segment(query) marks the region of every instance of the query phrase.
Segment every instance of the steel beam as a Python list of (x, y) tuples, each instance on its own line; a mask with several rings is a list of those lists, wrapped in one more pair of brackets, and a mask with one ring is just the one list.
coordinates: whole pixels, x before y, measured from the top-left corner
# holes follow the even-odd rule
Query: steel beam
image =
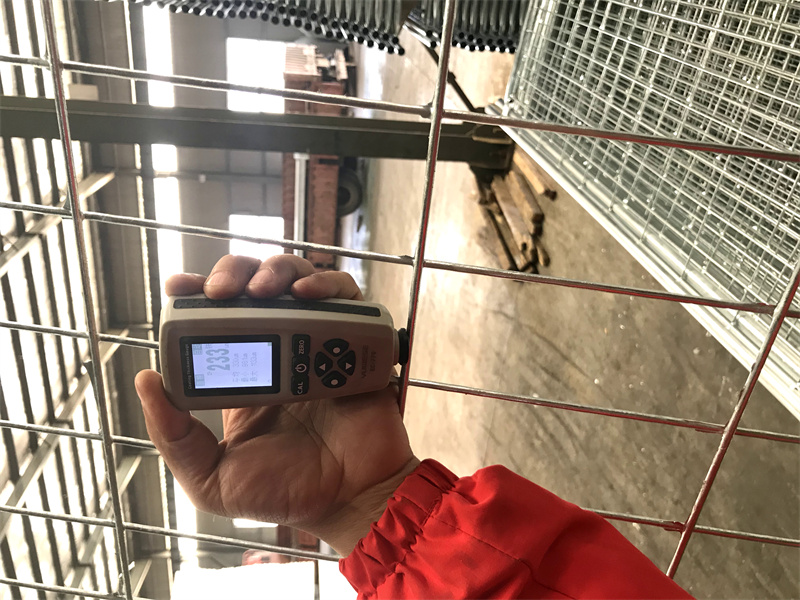
[[(251, 114), (225, 110), (177, 107), (171, 108), (71, 100), (67, 102), (70, 129), (73, 139), (91, 143), (168, 144), (185, 147), (287, 152), (378, 158), (425, 159), (430, 125), (426, 122), (340, 117), (306, 114)], [(444, 123), (442, 129), (438, 160), (466, 162), (474, 166), (496, 169), (507, 169), (513, 152), (513, 145), (499, 127), (459, 123)], [(60, 135), (51, 99), (10, 96), (1, 96), (0, 101), (0, 137), (56, 139)]]
[(132, 592), (134, 596), (138, 596), (150, 570), (153, 562), (150, 558), (136, 559), (131, 569)]

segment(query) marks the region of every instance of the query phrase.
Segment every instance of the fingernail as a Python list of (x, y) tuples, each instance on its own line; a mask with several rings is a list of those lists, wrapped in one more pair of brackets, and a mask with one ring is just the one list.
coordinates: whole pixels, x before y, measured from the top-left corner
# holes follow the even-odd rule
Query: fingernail
[(223, 286), (230, 285), (235, 283), (235, 278), (230, 272), (226, 271), (220, 271), (211, 275), (205, 282), (205, 286)]
[(273, 280), (274, 276), (272, 272), (268, 269), (264, 269), (259, 271), (255, 273), (248, 284), (248, 286), (261, 286), (269, 284)]

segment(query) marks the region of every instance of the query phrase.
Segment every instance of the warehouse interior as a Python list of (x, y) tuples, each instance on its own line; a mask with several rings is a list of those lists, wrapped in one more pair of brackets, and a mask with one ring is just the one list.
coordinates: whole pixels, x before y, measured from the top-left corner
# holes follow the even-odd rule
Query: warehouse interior
[[(783, 295), (795, 275), (800, 234), (797, 186), (800, 156), (800, 10), (782, 2), (652, 2), (552, 3), (499, 0), (518, 37), (490, 47), (464, 37), (450, 49), (443, 109), (543, 122), (775, 151), (769, 158), (731, 156), (724, 151), (679, 149), (605, 138), (578, 160), (577, 131), (522, 129), (445, 117), (431, 193), (425, 188), (431, 111), (392, 112), (382, 105), (333, 105), (164, 80), (171, 75), (260, 87), (310, 91), (416, 107), (434, 105), (442, 31), (426, 33), (418, 14), (442, 21), (446, 2), (367, 1), (396, 9), (397, 40), (347, 39), (248, 15), (185, 14), (178, 3), (2, 0), (0, 35), (0, 272), (3, 306), (0, 316), (0, 424), (4, 448), (0, 462), (0, 598), (100, 597), (119, 598), (216, 597), (235, 586), (237, 597), (355, 598), (337, 568), (335, 552), (320, 540), (283, 526), (232, 520), (194, 511), (149, 440), (133, 381), (138, 370), (159, 367), (155, 352), (165, 279), (174, 272), (206, 273), (227, 253), (264, 257), (298, 248), (320, 268), (350, 271), (370, 301), (385, 304), (399, 328), (409, 321), (422, 222), (427, 221), (404, 418), (416, 456), (435, 458), (461, 477), (499, 463), (576, 504), (604, 516), (666, 573), (723, 439), (732, 436), (674, 578), (695, 597), (792, 598), (800, 596), (800, 411), (796, 316), (782, 311), (777, 341), (766, 332), (776, 307), (798, 312), (799, 302)], [(522, 154), (556, 198), (537, 195), (541, 219), (528, 248), (513, 247), (487, 200)], [(51, 10), (63, 71), (88, 259), (82, 266), (70, 208), (70, 182), (58, 128), (53, 77), (47, 67), (47, 18)], [(588, 86), (600, 71), (620, 89), (586, 92), (605, 112), (558, 113), (564, 81), (540, 93), (524, 75), (549, 68)], [(684, 88), (684, 67), (736, 76), (737, 57), (755, 72), (739, 78), (755, 92), (736, 106), (729, 88), (717, 88), (720, 102), (710, 109), (697, 90)], [(594, 29), (620, 33), (606, 53), (568, 65), (570, 37), (541, 50), (531, 36), (548, 22), (590, 46)], [(655, 182), (652, 197), (639, 191), (646, 167), (697, 155), (713, 165), (706, 172), (688, 161), (675, 183)], [(635, 209), (674, 185), (676, 198), (667, 212), (649, 211), (640, 236)], [(100, 336), (99, 365), (93, 363), (82, 271), (85, 267)], [(742, 253), (718, 264), (698, 231), (704, 226)], [(602, 185), (611, 159), (620, 161), (610, 209), (592, 203)], [(631, 35), (637, 48), (656, 47), (663, 58), (648, 71), (647, 54), (612, 57)], [(650, 78), (638, 121), (624, 119), (641, 81)], [(287, 66), (294, 55), (310, 61), (314, 87)], [(689, 98), (682, 122), (670, 122), (669, 98)], [(751, 263), (759, 286), (739, 282), (733, 264)], [(727, 35), (735, 41), (724, 65), (710, 49)], [(693, 109), (711, 114), (699, 134), (687, 128)], [(760, 350), (768, 337), (776, 348), (751, 379)], [(646, 129), (647, 101), (663, 110), (656, 128)], [(221, 437), (220, 412), (195, 413)], [(128, 562), (124, 578), (115, 533), (122, 527)], [(686, 213), (687, 202), (709, 194), (706, 212)], [(730, 302), (710, 309), (684, 295)], [(118, 74), (92, 72), (91, 64), (119, 68)], [(325, 206), (310, 199), (325, 192), (336, 201)], [(625, 161), (636, 165), (636, 179), (625, 180)], [(725, 109), (730, 130), (713, 129)], [(133, 80), (131, 70), (167, 76)], [(285, 1), (299, 10), (326, 3)], [(677, 256), (679, 276), (670, 279), (669, 261)], [(706, 55), (676, 48), (687, 40)], [(691, 271), (699, 255), (711, 269)], [(733, 419), (743, 395), (748, 409)], [(330, 253), (308, 243), (347, 249)]]

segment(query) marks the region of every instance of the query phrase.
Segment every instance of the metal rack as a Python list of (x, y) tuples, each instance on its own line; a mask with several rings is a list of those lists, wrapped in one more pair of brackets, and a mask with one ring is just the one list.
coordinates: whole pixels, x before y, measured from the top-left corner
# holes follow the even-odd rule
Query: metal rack
[[(381, 0), (370, 2), (349, 0), (156, 0), (156, 4), (173, 12), (191, 15), (235, 19), (258, 19), (266, 23), (296, 28), (304, 33), (331, 40), (356, 42), (370, 48), (375, 47), (390, 54), (397, 53), (401, 55), (406, 52), (400, 44), (398, 35), (408, 12), (403, 6), (410, 4), (409, 0)], [(151, 4), (154, 0), (130, 0), (138, 3)]]
[[(528, 13), (523, 46), (503, 104), (497, 110), (508, 116), (581, 126), (793, 151), (800, 149), (800, 7), (784, 2), (677, 2), (661, 0), (636, 4), (621, 2), (539, 4)], [(791, 280), (791, 264), (800, 245), (800, 210), (795, 204), (800, 167), (778, 161), (695, 153), (672, 147), (659, 148), (581, 137), (517, 130), (516, 138), (552, 171), (621, 243), (670, 291), (757, 303), (775, 303)], [(770, 323), (767, 317), (709, 307), (692, 309), (692, 314), (746, 366), (751, 365)], [(782, 329), (761, 381), (800, 419), (800, 332), (792, 321)]]
[[(452, 45), (473, 51), (494, 51), (514, 53), (518, 45), (522, 21), (528, 9), (529, 0), (460, 0), (457, 5), (453, 36), (451, 40)], [(443, 5), (442, 0), (421, 0), (408, 16), (407, 26), (418, 36), (425, 39), (433, 49), (447, 39), (442, 35), (441, 20)]]
[[(608, 518), (680, 532), (681, 538), (668, 573), (673, 576), (694, 533), (800, 548), (800, 540), (697, 525), (697, 521), (725, 454), (735, 436), (755, 437), (779, 443), (800, 444), (800, 436), (740, 428), (739, 421), (784, 323), (800, 315), (790, 307), (800, 281), (800, 264), (792, 253), (782, 271), (787, 274), (767, 301), (755, 301), (749, 297), (719, 298), (704, 290), (664, 291), (513, 272), (424, 258), (442, 122), (444, 118), (559, 134), (575, 143), (609, 144), (604, 140), (624, 140), (626, 152), (662, 152), (664, 147), (682, 148), (671, 152), (705, 152), (704, 161), (716, 154), (730, 161), (752, 156), (763, 170), (784, 160), (783, 169), (795, 169), (800, 157), (792, 146), (765, 147), (752, 137), (719, 140), (695, 139), (689, 131), (677, 134), (669, 130), (639, 131), (630, 123), (616, 131), (606, 120), (586, 126), (586, 117), (564, 123), (495, 116), (445, 109), (443, 100), (451, 45), (442, 45), (434, 96), (430, 105), (416, 106), (307, 92), (232, 85), (224, 81), (149, 73), (139, 70), (108, 67), (61, 59), (52, 0), (42, 0), (40, 6), (48, 52), (47, 57), (2, 54), (0, 62), (49, 70), (61, 134), (61, 148), (66, 169), (67, 201), (63, 207), (55, 197), (40, 203), (0, 202), (0, 208), (14, 213), (26, 233), (42, 221), (36, 217), (57, 217), (70, 222), (74, 237), (62, 246), (62, 257), (77, 255), (81, 294), (71, 294), (84, 299), (74, 309), (84, 308), (86, 327), (77, 315), (62, 327), (57, 320), (37, 319), (36, 315), (9, 315), (0, 324), (5, 330), (34, 332), (41, 341), (52, 337), (82, 346), (75, 351), (76, 358), (87, 348), (91, 360), (77, 376), (84, 386), (93, 390), (97, 426), (66, 428), (56, 416), (27, 414), (16, 418), (1, 414), (0, 423), (5, 437), (22, 432), (38, 433), (39, 447), (47, 440), (87, 441), (102, 446), (102, 465), (107, 479), (108, 511), (57, 509), (43, 506), (41, 510), (10, 503), (0, 506), (0, 515), (20, 515), (29, 528), (32, 518), (44, 518), (46, 523), (62, 523), (113, 532), (113, 548), (108, 549), (106, 580), (119, 582), (110, 593), (41, 582), (41, 574), (32, 580), (10, 576), (0, 578), (2, 585), (96, 598), (134, 598), (132, 575), (128, 568), (129, 532), (166, 537), (187, 537), (232, 546), (257, 548), (329, 561), (330, 556), (209, 535), (188, 534), (168, 527), (155, 527), (128, 520), (123, 501), (125, 472), (135, 468), (115, 458), (114, 448), (131, 447), (147, 451), (153, 449), (149, 441), (116, 435), (109, 414), (110, 399), (105, 383), (107, 347), (103, 343), (155, 351), (156, 342), (104, 328), (95, 299), (87, 226), (103, 227), (112, 224), (149, 230), (165, 229), (221, 239), (242, 239), (402, 265), (412, 268), (408, 328), (411, 360), (403, 370), (401, 405), (410, 386), (454, 392), (563, 410), (690, 429), (720, 435), (720, 443), (691, 513), (683, 522), (615, 512), (597, 511)], [(152, 218), (141, 218), (88, 210), (80, 202), (86, 190), (76, 165), (63, 84), (64, 73), (82, 73), (140, 81), (159, 81), (205, 89), (250, 91), (315, 102), (370, 108), (420, 116), (431, 121), (421, 223), (413, 256), (387, 254), (277, 239), (235, 235), (225, 230), (160, 223)], [(412, 378), (414, 336), (422, 273), (426, 268), (515, 280), (531, 284), (554, 285), (682, 303), (689, 306), (730, 310), (758, 319), (770, 314), (765, 334), (758, 340), (757, 356), (728, 423), (713, 423), (504, 393)], [(443, 39), (449, 39), (454, 32), (457, 2), (448, 0), (443, 11)], [(531, 60), (529, 54), (517, 63), (515, 82)], [(530, 12), (525, 31), (533, 32), (538, 13)], [(536, 88), (530, 88), (530, 98), (538, 97)], [(23, 368), (21, 381), (28, 380)]]

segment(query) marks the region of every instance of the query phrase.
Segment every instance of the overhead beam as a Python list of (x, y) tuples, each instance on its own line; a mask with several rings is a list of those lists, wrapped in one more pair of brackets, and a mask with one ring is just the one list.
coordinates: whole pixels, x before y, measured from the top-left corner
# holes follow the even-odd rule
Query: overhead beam
[(138, 596), (152, 566), (153, 561), (149, 558), (145, 558), (143, 559), (136, 559), (131, 569), (132, 596)]
[[(69, 100), (67, 106), (73, 139), (91, 143), (149, 144), (169, 144), (184, 147), (286, 152), (301, 152), (307, 154), (424, 160), (427, 153), (429, 126), (427, 122), (327, 116), (314, 114), (272, 114), (244, 113), (219, 109), (176, 107), (161, 107)], [(508, 167), (513, 151), (513, 144), (499, 127), (466, 123), (443, 123), (438, 160), (465, 162), (478, 167), (504, 169)], [(48, 99), (0, 95), (0, 136), (7, 137), (56, 139), (59, 135), (53, 101)]]

